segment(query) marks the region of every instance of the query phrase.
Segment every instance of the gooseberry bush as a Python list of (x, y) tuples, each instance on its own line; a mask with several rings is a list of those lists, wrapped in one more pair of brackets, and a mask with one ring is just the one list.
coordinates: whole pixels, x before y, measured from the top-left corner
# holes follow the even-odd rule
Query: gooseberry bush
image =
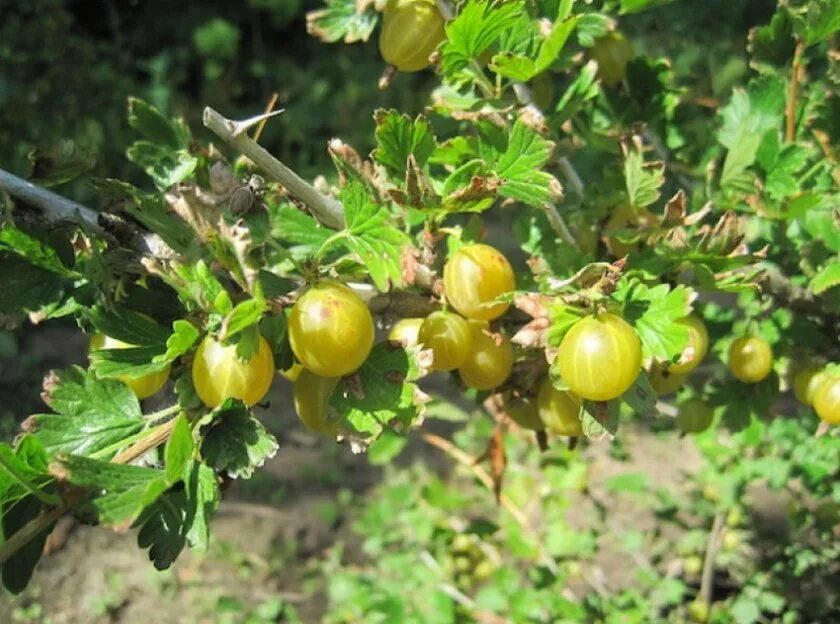
[[(497, 497), (503, 493), (505, 433), (518, 428), (534, 432), (537, 448), (621, 439), (620, 421), (672, 419), (688, 435), (715, 429), (736, 433), (741, 452), (774, 453), (758, 429), (791, 420), (814, 435), (799, 436), (818, 456), (837, 457), (840, 416), (840, 167), (837, 163), (840, 5), (828, 0), (782, 2), (770, 22), (748, 33), (750, 79), (724, 102), (701, 103), (665, 59), (636, 49), (619, 27), (625, 15), (655, 9), (656, 0), (329, 1), (307, 19), (310, 33), (328, 43), (367, 41), (378, 30), (385, 89), (407, 72), (426, 71), (438, 79), (423, 114), (411, 117), (395, 110), (372, 110), (373, 151), (365, 156), (337, 137), (326, 146), (336, 169), (308, 183), (258, 145), (252, 135), (273, 113), (234, 122), (209, 107), (203, 114), (204, 135), (136, 98), (128, 103), (128, 123), (139, 135), (126, 154), (151, 179), (144, 188), (115, 178), (94, 181), (101, 204), (90, 209), (1, 171), (0, 310), (11, 321), (40, 323), (71, 316), (90, 337), (89, 366), (56, 371), (44, 380), (44, 413), (28, 415), (14, 444), (0, 444), (1, 563), (3, 584), (14, 593), (26, 587), (55, 521), (66, 514), (116, 530), (134, 529), (156, 568), (168, 568), (184, 548), (207, 549), (211, 519), (228, 479), (249, 478), (281, 445), (255, 415), (279, 371), (296, 384), (287, 398), (309, 430), (346, 444), (348, 452), (375, 452), (379, 460), (397, 455), (433, 405), (426, 379), (448, 375), (494, 424), (486, 443)], [(808, 472), (809, 504), (838, 504), (837, 461)]]

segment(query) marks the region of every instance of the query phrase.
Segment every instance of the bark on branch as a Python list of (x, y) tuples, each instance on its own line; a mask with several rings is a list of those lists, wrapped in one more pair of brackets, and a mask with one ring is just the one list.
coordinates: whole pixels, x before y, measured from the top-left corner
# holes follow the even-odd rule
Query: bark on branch
[(305, 204), (317, 219), (326, 226), (335, 229), (343, 229), (345, 225), (344, 210), (340, 202), (319, 192), (247, 135), (250, 120), (243, 122), (237, 122), (226, 118), (211, 107), (205, 107), (203, 117), (203, 124), (229, 145), (255, 162), (266, 174), (282, 184), (293, 195)]

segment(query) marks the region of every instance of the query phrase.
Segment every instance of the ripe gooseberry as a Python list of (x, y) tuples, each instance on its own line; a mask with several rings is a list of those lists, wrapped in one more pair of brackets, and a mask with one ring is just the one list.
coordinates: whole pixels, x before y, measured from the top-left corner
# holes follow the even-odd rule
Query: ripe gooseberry
[(421, 325), (418, 337), (421, 344), (433, 352), (432, 370), (440, 371), (450, 371), (460, 366), (469, 356), (473, 341), (473, 332), (468, 322), (456, 314), (443, 311), (436, 311), (429, 315)]
[(762, 338), (754, 336), (744, 336), (733, 340), (729, 350), (729, 368), (733, 375), (739, 380), (745, 383), (756, 383), (764, 379), (771, 372), (773, 364), (773, 355), (770, 345)]
[(834, 376), (826, 376), (820, 383), (814, 392), (813, 401), (813, 406), (815, 411), (820, 419), (825, 422), (834, 425), (840, 425), (840, 377)]
[(793, 381), (793, 388), (795, 397), (802, 403), (809, 406), (813, 404), (815, 392), (826, 376), (822, 366), (811, 365), (797, 372)]
[(687, 375), (677, 374), (673, 373), (670, 369), (666, 369), (657, 365), (653, 365), (649, 372), (649, 379), (651, 386), (658, 395), (663, 396), (677, 391), (685, 382)]
[(333, 438), (337, 432), (337, 424), (328, 418), (329, 406), (329, 400), (340, 378), (336, 377), (321, 377), (304, 368), (299, 375), (294, 387), (294, 404), (297, 415), (303, 424), (313, 431)]
[(374, 326), (371, 314), (365, 303), (346, 285), (333, 281), (323, 281), (311, 287), (295, 302), (288, 320), (288, 334), (291, 347), (296, 359), (306, 368), (318, 375), (326, 377), (340, 377), (353, 372), (362, 365), (369, 355), (374, 343)]
[(709, 341), (709, 337), (704, 323), (698, 316), (691, 314), (677, 321), (675, 323), (685, 326), (688, 331), (688, 343), (677, 362), (669, 365), (668, 369), (671, 373), (684, 374), (688, 373), (697, 367), (705, 357), (708, 351)]
[(515, 289), (515, 279), (512, 267), (505, 256), (493, 247), (483, 244), (470, 244), (461, 248), (450, 257), (444, 268), (444, 286), (447, 299), (454, 309), (466, 318), (478, 320), (492, 320), (502, 315), (510, 305), (506, 303), (494, 303), (496, 298)]
[(706, 430), (711, 424), (713, 417), (713, 411), (706, 403), (698, 399), (692, 399), (681, 403), (678, 407), (678, 412), (676, 420), (679, 428), (686, 433), (698, 433)]
[(598, 64), (598, 76), (605, 85), (611, 87), (616, 86), (625, 78), (627, 64), (633, 57), (633, 46), (620, 32), (613, 31), (597, 39), (589, 54)]
[(632, 386), (639, 374), (642, 358), (641, 341), (632, 326), (615, 314), (604, 313), (582, 319), (573, 325), (562, 340), (554, 362), (558, 373), (574, 395), (594, 401), (606, 401), (618, 397)]
[(548, 376), (541, 384), (538, 392), (537, 401), (538, 413), (547, 430), (555, 435), (577, 437), (583, 434), (579, 415), (581, 403), (581, 399), (570, 392), (557, 390)]
[[(607, 222), (606, 227), (607, 232), (619, 230), (639, 230), (651, 227), (657, 223), (657, 216), (645, 210), (638, 211), (628, 205), (621, 205)], [(618, 258), (624, 257), (637, 248), (637, 241), (631, 241), (625, 242), (619, 239), (617, 235), (612, 234), (607, 237), (607, 246), (611, 254)]]
[[(165, 384), (169, 377), (171, 367), (168, 363), (163, 370), (135, 377), (124, 375), (115, 377), (128, 386), (139, 400), (145, 399), (157, 393)], [(89, 352), (108, 349), (121, 349), (132, 348), (137, 346), (102, 334), (95, 334), (91, 339), (89, 345)]]
[(473, 332), (472, 345), (467, 357), (458, 368), (460, 378), (466, 386), (480, 390), (487, 390), (497, 387), (507, 380), (511, 373), (513, 365), (513, 349), (509, 340), (503, 336), (497, 344), (496, 339), (485, 332), (487, 323), (473, 321), (471, 327)]
[(520, 426), (526, 429), (537, 431), (545, 429), (545, 424), (540, 417), (538, 410), (536, 397), (521, 397), (515, 398), (508, 396), (503, 400), (503, 408), (510, 418)]
[(385, 61), (403, 72), (415, 72), (430, 66), (429, 57), (445, 38), (445, 20), (439, 11), (435, 0), (388, 0), (383, 12), (383, 21), (379, 41), (380, 53)]
[(419, 343), (419, 332), (425, 318), (403, 318), (393, 325), (388, 335), (388, 340), (392, 342), (398, 343), (407, 348), (415, 346)]
[(211, 408), (217, 407), (228, 398), (238, 399), (250, 406), (260, 401), (267, 393), (273, 381), (275, 372), (273, 355), (267, 341), (260, 336), (257, 350), (247, 361), (238, 356), (235, 344), (225, 345), (208, 334), (200, 344), (195, 354), (192, 367), (192, 381), (198, 395), (204, 404)]

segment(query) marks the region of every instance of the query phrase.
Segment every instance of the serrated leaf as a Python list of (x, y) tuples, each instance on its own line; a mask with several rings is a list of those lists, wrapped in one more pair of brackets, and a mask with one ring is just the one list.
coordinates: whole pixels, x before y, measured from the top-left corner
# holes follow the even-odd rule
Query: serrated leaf
[(41, 442), (34, 435), (25, 435), (17, 443), (15, 448), (6, 443), (0, 443), (0, 504), (7, 505), (13, 503), (27, 495), (33, 490), (40, 490), (53, 479), (47, 472), (47, 454)]
[(736, 89), (729, 103), (721, 111), (723, 123), (718, 133), (718, 141), (728, 149), (722, 170), (720, 183), (722, 188), (730, 187), (736, 190), (750, 189), (751, 183), (748, 177), (745, 182), (746, 169), (753, 164), (764, 133), (770, 129), (779, 127), (783, 114), (785, 99), (784, 83), (775, 77), (765, 76), (751, 82), (747, 91)]
[(149, 141), (174, 150), (187, 148), (190, 136), (183, 124), (175, 123), (166, 118), (157, 108), (140, 99), (132, 97), (128, 101), (128, 121), (130, 126), (144, 135)]
[(501, 181), (499, 194), (538, 207), (557, 201), (562, 195), (560, 183), (550, 174), (541, 170), (550, 158), (555, 145), (542, 137), (533, 130), (520, 118), (513, 125), (505, 152), (500, 155), (493, 165), (494, 170)]
[(137, 141), (128, 148), (126, 154), (127, 158), (142, 168), (152, 179), (158, 190), (164, 191), (192, 176), (198, 164), (198, 159), (185, 150), (172, 151), (150, 141)]
[(387, 291), (391, 285), (401, 286), (404, 282), (402, 267), (403, 250), (411, 243), (409, 237), (401, 230), (395, 227), (387, 210), (372, 201), (364, 187), (358, 183), (351, 183), (342, 190), (341, 198), (344, 205), (347, 226), (344, 235), (334, 239), (351, 251), (368, 270), (375, 285), (380, 291)]
[(617, 299), (623, 302), (623, 318), (633, 325), (642, 343), (644, 356), (654, 358), (659, 361), (669, 361), (681, 354), (688, 341), (688, 331), (684, 325), (674, 322), (687, 316), (691, 311), (691, 293), (687, 287), (681, 285), (672, 289), (666, 284), (660, 284), (651, 288), (635, 279), (620, 281), (615, 294)]
[(166, 341), (166, 351), (162, 357), (163, 361), (173, 361), (180, 356), (188, 352), (200, 335), (199, 331), (193, 324), (185, 320), (179, 319), (173, 322), (173, 332)]
[(360, 3), (356, 0), (325, 0), (326, 8), (309, 12), (306, 17), (308, 34), (330, 43), (341, 40), (345, 43), (353, 43), (359, 41), (367, 41), (376, 25), (378, 20), (378, 14), (373, 8), (373, 3)]
[(218, 507), (219, 497), (219, 490), (215, 474), (211, 468), (200, 462), (192, 461), (185, 471), (183, 489), (171, 489), (163, 494), (154, 505), (145, 510), (138, 522), (142, 525), (138, 534), (138, 545), (142, 548), (149, 548), (149, 556), (158, 570), (167, 569), (177, 558), (187, 543), (198, 552), (206, 551), (209, 540), (209, 519)]
[(201, 454), (207, 464), (217, 471), (226, 473), (232, 478), (250, 478), (256, 468), (262, 466), (266, 459), (273, 457), (279, 446), (274, 436), (238, 401), (228, 400), (210, 414), (210, 425), (204, 436), (201, 448)]
[(100, 379), (78, 367), (74, 367), (59, 372), (51, 383), (45, 400), (56, 414), (35, 414), (28, 419), (26, 426), (43, 445), (48, 454), (69, 453), (80, 455), (88, 455), (107, 448), (140, 431), (144, 424), (138, 400), (132, 391), (124, 384), (116, 380)]
[(651, 205), (659, 199), (661, 187), (664, 183), (664, 169), (660, 164), (652, 167), (646, 166), (641, 152), (634, 149), (627, 152), (624, 163), (624, 176), (627, 195), (630, 205), (636, 208), (641, 208)]
[(54, 247), (30, 234), (8, 225), (4, 225), (0, 230), (0, 253), (4, 252), (22, 257), (31, 264), (63, 278), (72, 279), (80, 277), (79, 273), (68, 268), (64, 263)]
[(107, 309), (101, 305), (90, 310), (88, 317), (99, 332), (127, 343), (140, 346), (153, 346), (158, 347), (167, 343), (170, 333), (167, 328), (159, 324), (155, 320), (127, 308), (117, 306)]
[(350, 377), (341, 380), (331, 396), (330, 403), (340, 417), (347, 421), (356, 433), (371, 439), (378, 437), (389, 422), (406, 429), (412, 424), (418, 413), (416, 380), (419, 374), (415, 350), (405, 350), (385, 342), (375, 345), (369, 357), (358, 371)]
[(375, 160), (384, 166), (392, 177), (402, 182), (406, 176), (408, 156), (413, 156), (418, 166), (422, 168), (436, 147), (435, 138), (428, 121), (423, 115), (418, 115), (415, 119), (394, 110), (377, 110), (374, 114), (376, 125), (375, 135), (377, 146), (373, 153)]
[(444, 74), (449, 78), (453, 77), (497, 41), (503, 32), (517, 23), (524, 9), (522, 0), (513, 0), (509, 2), (493, 3), (480, 0), (469, 0), (456, 18), (447, 23), (446, 28), (447, 39), (441, 46), (441, 67)]
[(58, 305), (64, 298), (65, 288), (69, 287), (70, 282), (50, 271), (35, 266), (20, 256), (0, 252), (0, 283), (4, 284), (0, 292), (0, 312), (10, 314), (36, 311), (47, 306)]
[(564, 336), (573, 325), (581, 319), (582, 315), (582, 309), (562, 304), (558, 304), (550, 308), (549, 313), (551, 324), (548, 329), (547, 336), (547, 343), (552, 346), (559, 346)]
[(835, 259), (824, 267), (811, 279), (810, 286), (813, 292), (818, 295), (833, 287), (840, 285), (840, 260)]
[(255, 298), (239, 302), (227, 316), (224, 321), (224, 339), (227, 340), (237, 335), (247, 328), (255, 325), (259, 322), (266, 309), (266, 302), (260, 298)]
[(805, 29), (804, 36), (806, 45), (811, 45), (828, 38), (834, 33), (840, 30), (840, 4), (834, 0), (810, 0), (805, 23)]
[(541, 73), (549, 68), (559, 56), (563, 49), (569, 37), (575, 28), (579, 19), (578, 16), (570, 16), (570, 17), (557, 21), (553, 26), (548, 36), (543, 40), (537, 57), (535, 63), (535, 71), (534, 75)]
[(61, 455), (50, 468), (57, 479), (90, 490), (93, 497), (90, 504), (100, 522), (105, 525), (119, 530), (128, 528), (146, 507), (150, 506), (171, 485), (164, 471), (145, 467), (116, 464), (75, 455)]

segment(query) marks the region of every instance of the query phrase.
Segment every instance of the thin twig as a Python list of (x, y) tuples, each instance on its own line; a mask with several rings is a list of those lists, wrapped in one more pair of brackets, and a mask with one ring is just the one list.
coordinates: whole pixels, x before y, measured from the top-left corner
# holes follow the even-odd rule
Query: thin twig
[[(79, 224), (89, 233), (103, 237), (109, 236), (99, 223), (99, 213), (89, 208), (21, 178), (0, 168), (0, 189), (4, 189), (12, 196), (39, 210), (41, 216), (48, 224), (71, 223)], [(172, 252), (158, 235), (150, 232), (144, 232), (137, 236), (137, 249), (141, 254), (153, 256), (172, 255)]]
[(725, 526), (723, 513), (719, 512), (714, 518), (710, 532), (703, 564), (699, 594), (700, 599), (707, 605), (711, 603), (712, 591), (712, 586), (714, 575), (714, 563), (720, 544), (721, 535)]
[(805, 48), (804, 40), (797, 40), (792, 63), (788, 97), (785, 113), (785, 138), (786, 142), (792, 142), (795, 140), (796, 120), (796, 107), (802, 59)]
[[(285, 186), (289, 192), (305, 204), (317, 219), (328, 227), (335, 229), (343, 229), (345, 224), (344, 211), (342, 204), (336, 200), (322, 194), (244, 133), (241, 124), (226, 118), (211, 107), (205, 107), (203, 117), (203, 124), (232, 147), (251, 159), (271, 177)], [(259, 118), (263, 115), (247, 121)]]

